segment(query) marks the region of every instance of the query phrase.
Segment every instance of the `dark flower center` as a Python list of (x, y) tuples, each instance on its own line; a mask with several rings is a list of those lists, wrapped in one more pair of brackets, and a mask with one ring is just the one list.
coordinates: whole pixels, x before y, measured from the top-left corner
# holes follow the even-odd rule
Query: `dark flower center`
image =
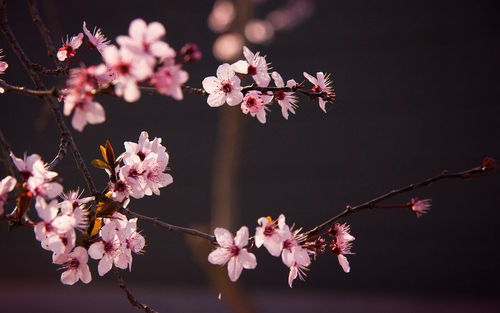
[(241, 250), (238, 246), (234, 245), (230, 248), (230, 252), (232, 256), (236, 256), (239, 255), (240, 250)]
[(319, 86), (315, 85), (312, 89), (312, 92), (321, 92), (322, 90)]
[(256, 101), (255, 98), (251, 97), (247, 99), (246, 103), (248, 107), (252, 107), (256, 105)]
[(68, 266), (71, 269), (75, 269), (79, 267), (79, 263), (81, 263), (76, 258), (69, 261)]
[(121, 192), (125, 191), (126, 189), (126, 184), (122, 181), (118, 181), (115, 186), (116, 191)]
[(21, 178), (23, 181), (27, 181), (29, 178), (30, 177), (32, 176), (31, 172), (27, 171), (22, 171), (18, 174), (20, 174)]
[(283, 100), (285, 97), (285, 93), (282, 91), (277, 91), (276, 93), (275, 91), (275, 96), (276, 100)]
[(231, 84), (227, 83), (225, 84), (224, 84), (222, 88), (223, 92), (228, 93), (230, 93), (232, 89)]
[(144, 160), (146, 156), (144, 152), (140, 151), (138, 152), (137, 153), (137, 154), (141, 161), (142, 161)]
[(257, 68), (255, 66), (249, 65), (247, 71), (248, 75), (252, 75), (250, 76), (256, 75), (257, 71)]

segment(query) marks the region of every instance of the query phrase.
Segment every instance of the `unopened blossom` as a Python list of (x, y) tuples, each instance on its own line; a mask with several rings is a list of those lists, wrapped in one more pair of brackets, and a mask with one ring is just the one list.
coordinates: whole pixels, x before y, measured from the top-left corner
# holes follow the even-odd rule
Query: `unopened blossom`
[(233, 238), (232, 234), (227, 230), (223, 228), (216, 228), (214, 232), (219, 247), (208, 255), (208, 261), (213, 264), (222, 265), (228, 264), (228, 274), (231, 281), (236, 281), (241, 274), (243, 268), (249, 269), (253, 269), (258, 265), (254, 254), (248, 252), (246, 248), (244, 248), (248, 243), (248, 237), (249, 235), (247, 226), (243, 226), (237, 232), (235, 237)]
[(236, 75), (234, 71), (229, 64), (225, 63), (218, 67), (217, 72), (217, 77), (211, 76), (205, 78), (202, 82), (203, 87), (208, 94), (207, 103), (212, 107), (218, 107), (226, 103), (231, 106), (240, 104), (243, 99), (242, 87), (240, 85), (240, 80)]
[(65, 256), (64, 264), (62, 269), (67, 269), (61, 275), (61, 283), (68, 285), (72, 285), (79, 280), (86, 284), (91, 281), (91, 274), (88, 265), (88, 256), (87, 251), (82, 247), (76, 247), (73, 251)]
[(77, 54), (76, 53), (76, 49), (80, 47), (82, 43), (83, 33), (79, 33), (78, 35), (71, 37), (71, 39), (66, 38), (66, 42), (63, 41), (63, 45), (58, 51), (57, 56), (58, 60), (62, 62), (63, 61), (72, 57)]
[(411, 210), (418, 216), (416, 217), (421, 217), (421, 216), (429, 211), (431, 206), (431, 199), (418, 200), (417, 198), (412, 198), (411, 201)]
[(165, 35), (166, 33), (164, 26), (158, 22), (154, 22), (147, 24), (143, 19), (134, 19), (129, 26), (129, 36), (118, 36), (116, 40), (120, 47), (131, 50), (138, 58), (147, 60), (152, 65), (154, 65), (156, 61), (154, 57), (158, 58), (161, 60), (168, 58), (174, 58), (176, 54), (174, 50), (165, 42), (161, 40)]
[(182, 85), (187, 82), (189, 76), (187, 72), (181, 69), (181, 66), (176, 64), (172, 61), (165, 64), (156, 71), (152, 79), (152, 83), (158, 93), (170, 96), (177, 100), (183, 100)]
[(105, 275), (112, 267), (114, 265), (119, 268), (124, 269), (129, 265), (125, 254), (122, 248), (120, 240), (118, 236), (114, 223), (109, 223), (102, 227), (100, 231), (101, 240), (92, 244), (89, 248), (88, 253), (91, 258), (96, 259), (100, 259), (98, 267), (98, 272), (100, 276)]
[(250, 115), (257, 118), (260, 123), (266, 123), (266, 105), (272, 102), (273, 96), (265, 95), (261, 94), (259, 91), (251, 90), (245, 96), (241, 105), (241, 109), (244, 114), (250, 113)]
[[(273, 222), (270, 217), (262, 217), (257, 220), (260, 226), (256, 228), (255, 237), (255, 246), (258, 248), (264, 245), (271, 255), (276, 257), (280, 256), (283, 247), (283, 243), (284, 239), (281, 233), (278, 225), (278, 221)], [(285, 218), (283, 214), (281, 214), (277, 220), (284, 220)]]
[[(323, 72), (317, 72), (316, 77), (316, 78), (305, 72), (303, 74), (305, 78), (311, 82), (314, 86), (311, 91), (319, 93), (322, 92), (322, 93), (331, 94), (332, 90), (330, 86), (331, 82), (328, 75), (325, 76)], [(328, 101), (324, 100), (320, 95), (319, 100), (319, 105), (322, 110), (326, 113), (325, 103)]]
[[(288, 119), (289, 114), (288, 112), (295, 114), (295, 111), (297, 99), (293, 92), (275, 91), (274, 96), (275, 100), (277, 101), (281, 108), (282, 114), (285, 119)], [(272, 72), (272, 77), (277, 88), (278, 87), (285, 87), (284, 82), (280, 74), (276, 72)], [(287, 81), (286, 87), (294, 87), (297, 83), (293, 79)]]
[(8, 198), (8, 193), (13, 190), (17, 182), (15, 178), (11, 176), (6, 177), (0, 181), (0, 215), (4, 215), (4, 204), (7, 202)]
[(89, 31), (86, 26), (86, 22), (84, 20), (83, 25), (83, 30), (88, 39), (89, 42), (91, 46), (99, 51), (99, 53), (103, 54), (104, 49), (109, 46), (109, 40), (105, 37), (100, 28), (94, 27), (93, 33)]
[(137, 83), (146, 79), (153, 74), (153, 65), (144, 58), (137, 58), (135, 54), (129, 49), (119, 49), (115, 46), (112, 45), (104, 49), (103, 54), (103, 58), (106, 64), (116, 72), (117, 76), (116, 80), (114, 81), (115, 87), (115, 93), (119, 96), (123, 96), (127, 102), (136, 102), (140, 97), (140, 92)]
[(49, 182), (59, 174), (55, 172), (47, 170), (47, 165), (43, 162), (38, 154), (33, 154), (29, 156), (24, 155), (24, 159), (17, 158), (11, 151), (11, 157), (20, 174), (21, 178), (26, 184), (26, 188), (36, 197), (43, 197), (47, 199), (51, 199), (56, 197), (63, 191), (63, 187), (59, 183)]
[(268, 72), (268, 68), (267, 63), (264, 57), (260, 56), (258, 52), (255, 54), (250, 51), (246, 46), (243, 46), (243, 53), (246, 59), (247, 60), (240, 60), (231, 65), (235, 72), (250, 75), (254, 79), (258, 86), (267, 87), (271, 79)]
[(329, 233), (334, 237), (333, 243), (331, 245), (332, 253), (337, 256), (339, 263), (345, 272), (348, 273), (350, 272), (350, 268), (349, 263), (345, 255), (349, 254), (353, 254), (351, 251), (352, 245), (352, 241), (356, 239), (350, 233), (350, 227), (345, 224), (341, 224), (336, 223), (334, 227)]

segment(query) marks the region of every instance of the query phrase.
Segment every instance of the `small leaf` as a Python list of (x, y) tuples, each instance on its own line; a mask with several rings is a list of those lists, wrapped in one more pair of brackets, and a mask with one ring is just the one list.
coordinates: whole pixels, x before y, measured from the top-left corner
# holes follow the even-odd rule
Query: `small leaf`
[(107, 160), (108, 164), (112, 167), (114, 167), (115, 161), (115, 156), (114, 151), (109, 141), (107, 139), (105, 148), (106, 152)]
[(109, 166), (103, 161), (99, 159), (95, 159), (91, 161), (91, 164), (95, 167), (100, 169), (109, 170)]
[(100, 144), (100, 148), (101, 154), (102, 156), (104, 161), (107, 162), (106, 149), (101, 145)]

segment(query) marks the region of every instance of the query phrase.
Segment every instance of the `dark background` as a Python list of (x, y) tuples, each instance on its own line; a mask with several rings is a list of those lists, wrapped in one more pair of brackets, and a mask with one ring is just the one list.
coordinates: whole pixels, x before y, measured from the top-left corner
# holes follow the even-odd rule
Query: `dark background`
[[(260, 216), (285, 214), (288, 222), (309, 229), (341, 211), (347, 204), (356, 205), (397, 187), (420, 181), (445, 169), (452, 171), (478, 166), (486, 155), (500, 160), (500, 108), (498, 104), (499, 64), (499, 7), (496, 1), (319, 1), (313, 16), (291, 32), (278, 33), (270, 46), (249, 46), (262, 52), (284, 78), (302, 80), (302, 72), (331, 72), (339, 100), (323, 114), (316, 103), (302, 97), (296, 115), (284, 120), (275, 104), (265, 126), (247, 115), (239, 169), (236, 231), (240, 225), (248, 225), (251, 231)], [(350, 274), (343, 273), (335, 256), (320, 256), (312, 265), (306, 283), (297, 281), (291, 291), (287, 284), (288, 269), (264, 251), (256, 251), (259, 263), (255, 271), (244, 271), (238, 283), (247, 289), (259, 311), (271, 310), (275, 306), (297, 310), (356, 312), (355, 308), (366, 312), (421, 311), (432, 312), (492, 312), (500, 307), (497, 301), (500, 274), (499, 231), (500, 176), (497, 172), (482, 178), (465, 181), (445, 181), (394, 199), (390, 203), (406, 203), (411, 197), (432, 198), (432, 211), (419, 219), (406, 210), (363, 212), (348, 218), (355, 239)], [(178, 225), (207, 224), (210, 218), (211, 188), (219, 111), (239, 108), (210, 108), (203, 97), (186, 95), (181, 103), (167, 97), (143, 95), (138, 103), (127, 103), (118, 99), (100, 98), (108, 117), (104, 124), (86, 127), (83, 133), (72, 132), (87, 163), (98, 156), (98, 146), (109, 139), (118, 153), (123, 151), (122, 141), (136, 141), (142, 129), (148, 131), (151, 137), (161, 137), (171, 156), (170, 167), (175, 183), (161, 190), (161, 196), (132, 201), (130, 207), (136, 211)], [(57, 38), (80, 32), (83, 19), (90, 26), (98, 25), (110, 39), (127, 32), (130, 21), (136, 17), (165, 24), (168, 42), (177, 50), (186, 42), (196, 42), (205, 56), (199, 63), (185, 67), (190, 74), (189, 85), (199, 87), (203, 78), (214, 74), (219, 63), (210, 55), (215, 36), (205, 24), (213, 2), (207, 1), (52, 1), (40, 1), (41, 12)], [(51, 254), (41, 249), (31, 230), (19, 229), (9, 233), (5, 224), (0, 231), (0, 296), (6, 312), (22, 310), (23, 306), (42, 305), (55, 312), (59, 302), (48, 299), (63, 297), (81, 297), (81, 310), (99, 302), (129, 310), (111, 275), (98, 278), (96, 261), (89, 261), (94, 281), (88, 286), (61, 286), (58, 268), (50, 262)], [(134, 257), (133, 271), (125, 278), (153, 307), (197, 312), (226, 310), (216, 301), (218, 290), (210, 289), (203, 271), (195, 264), (182, 236), (139, 223), (148, 243), (146, 255)], [(1, 95), (0, 127), (17, 155), (39, 153), (45, 161), (51, 161), (59, 144), (57, 127), (42, 101), (15, 95)], [(8, 12), (12, 29), (33, 61), (50, 66), (42, 41), (23, 1), (9, 1)], [(0, 39), (9, 67), (2, 79), (13, 85), (33, 86), (4, 38)], [(69, 154), (57, 168), (67, 190), (85, 185)], [(259, 17), (282, 1), (269, 1), (255, 9)], [(91, 172), (100, 187), (106, 184), (106, 175), (92, 167)], [(86, 56), (83, 61), (88, 65), (98, 62), (97, 56)]]

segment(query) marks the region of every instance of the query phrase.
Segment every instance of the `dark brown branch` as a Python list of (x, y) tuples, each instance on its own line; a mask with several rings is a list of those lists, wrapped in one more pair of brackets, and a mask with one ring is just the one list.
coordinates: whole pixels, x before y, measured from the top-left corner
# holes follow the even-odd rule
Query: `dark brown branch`
[(137, 218), (142, 221), (158, 226), (172, 232), (179, 232), (198, 237), (205, 239), (215, 244), (216, 242), (215, 236), (213, 236), (197, 230), (179, 226), (173, 225), (162, 221), (155, 217), (150, 217), (139, 214), (124, 208), (119, 208), (119, 212), (125, 215), (129, 218)]
[(1, 129), (0, 130), (0, 145), (4, 156), (4, 160), (7, 171), (7, 172), (11, 174), (12, 176), (17, 177), (17, 170), (13, 164), (11, 160), (10, 154), (12, 150), (11, 150), (10, 146), (6, 140), (3, 133)]
[(486, 173), (499, 168), (495, 166), (480, 166), (467, 170), (453, 173), (449, 173), (445, 170), (439, 175), (427, 179), (421, 182), (408, 185), (398, 189), (393, 190), (385, 194), (363, 203), (353, 207), (347, 206), (344, 211), (303, 234), (309, 238), (310, 238), (322, 233), (333, 227), (336, 222), (352, 214), (363, 210), (376, 208), (376, 204), (400, 194), (412, 191), (424, 187), (428, 186), (437, 181), (448, 179), (467, 179), (480, 176)]
[(152, 309), (147, 305), (138, 301), (133, 295), (127, 287), (123, 278), (120, 274), (118, 269), (115, 267), (113, 267), (113, 271), (120, 287), (126, 295), (128, 301), (131, 306), (135, 307), (144, 311), (144, 312), (151, 313), (156, 313), (158, 312)]
[(29, 9), (33, 22), (37, 27), (45, 43), (46, 47), (48, 51), (48, 57), (51, 58), (56, 66), (59, 66), (59, 62), (57, 58), (57, 51), (50, 35), (50, 31), (45, 25), (42, 19), (39, 11), (38, 6), (35, 0), (27, 0)]
[(60, 91), (54, 87), (49, 90), (35, 90), (23, 87), (15, 86), (9, 84), (2, 80), (0, 80), (0, 87), (4, 89), (6, 93), (12, 93), (30, 96), (40, 97), (49, 96), (59, 97)]
[(53, 160), (51, 162), (48, 169), (51, 170), (64, 158), (67, 152), (67, 148), (70, 143), (70, 142), (66, 136), (62, 135), (60, 141), (59, 149), (57, 154)]

